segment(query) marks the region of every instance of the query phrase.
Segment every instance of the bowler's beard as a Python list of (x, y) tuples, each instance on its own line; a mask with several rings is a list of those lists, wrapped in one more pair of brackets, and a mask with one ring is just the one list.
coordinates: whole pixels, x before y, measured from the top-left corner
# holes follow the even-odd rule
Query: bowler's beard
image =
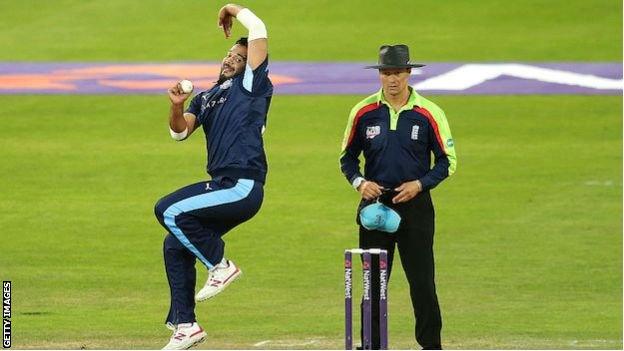
[(222, 65), (219, 75), (219, 80), (218, 78), (217, 84), (219, 85), (223, 83), (229, 79), (233, 78), (242, 72), (235, 73), (231, 76), (230, 77), (226, 77), (223, 72), (224, 71), (224, 67)]
[(224, 75), (223, 72), (223, 68), (222, 68), (219, 74), (218, 82), (215, 84), (220, 85), (224, 82), (229, 79), (229, 78)]

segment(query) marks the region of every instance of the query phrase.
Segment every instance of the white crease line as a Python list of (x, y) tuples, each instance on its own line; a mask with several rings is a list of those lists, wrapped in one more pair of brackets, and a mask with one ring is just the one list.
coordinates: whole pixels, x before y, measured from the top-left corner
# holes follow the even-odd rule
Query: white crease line
[(583, 347), (592, 346), (598, 346), (606, 344), (614, 344), (622, 342), (622, 340), (608, 339), (594, 339), (592, 340), (572, 340), (570, 343), (571, 346), (579, 346)]
[(612, 181), (602, 181), (590, 180), (592, 181), (587, 181), (583, 184), (590, 186), (612, 186), (614, 185)]
[(262, 341), (254, 344), (253, 346), (256, 347), (261, 347), (266, 345), (270, 343), (274, 346), (281, 347), (291, 347), (308, 346), (316, 344), (320, 341), (319, 340), (313, 339), (312, 340), (301, 342), (290, 342), (287, 340), (280, 341), (280, 340), (275, 341), (269, 340)]
[(257, 343), (252, 346), (256, 347), (260, 347), (267, 344), (271, 342), (271, 340), (264, 340), (266, 341), (262, 341)]
[(312, 345), (318, 342), (318, 340), (313, 340), (306, 342), (302, 343), (284, 344), (280, 344), (283, 346), (288, 346), (286, 347), (295, 346), (305, 346)]

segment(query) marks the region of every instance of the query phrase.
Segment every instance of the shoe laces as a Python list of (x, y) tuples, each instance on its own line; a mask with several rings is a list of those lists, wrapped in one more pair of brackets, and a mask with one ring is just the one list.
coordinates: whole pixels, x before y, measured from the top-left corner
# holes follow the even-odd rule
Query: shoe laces
[(222, 283), (221, 279), (223, 279), (222, 275), (226, 273), (230, 266), (229, 261), (227, 266), (215, 266), (215, 268), (213, 271), (209, 272), (209, 282), (212, 283)]

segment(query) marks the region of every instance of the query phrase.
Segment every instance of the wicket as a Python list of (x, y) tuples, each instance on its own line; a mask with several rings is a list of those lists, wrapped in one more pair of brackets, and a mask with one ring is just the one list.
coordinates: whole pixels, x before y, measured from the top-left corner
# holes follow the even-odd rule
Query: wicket
[(345, 249), (345, 259), (344, 263), (345, 275), (345, 349), (350, 351), (353, 347), (352, 324), (352, 253), (361, 254), (363, 262), (362, 266), (363, 276), (363, 296), (362, 305), (363, 322), (362, 329), (363, 335), (362, 346), (364, 350), (372, 348), (372, 306), (371, 297), (372, 293), (371, 274), (371, 255), (379, 255), (380, 283), (380, 292), (379, 309), (380, 319), (379, 321), (380, 349), (384, 350), (388, 348), (387, 305), (387, 251), (380, 249), (358, 249)]

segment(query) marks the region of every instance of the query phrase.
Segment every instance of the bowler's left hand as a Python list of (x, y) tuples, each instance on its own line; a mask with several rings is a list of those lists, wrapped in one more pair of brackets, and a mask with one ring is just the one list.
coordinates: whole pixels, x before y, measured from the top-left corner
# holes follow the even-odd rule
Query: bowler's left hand
[(398, 187), (393, 190), (400, 192), (391, 200), (394, 204), (408, 201), (415, 197), (418, 193), (422, 191), (422, 185), (419, 180), (414, 180), (416, 181), (411, 181), (403, 183)]

